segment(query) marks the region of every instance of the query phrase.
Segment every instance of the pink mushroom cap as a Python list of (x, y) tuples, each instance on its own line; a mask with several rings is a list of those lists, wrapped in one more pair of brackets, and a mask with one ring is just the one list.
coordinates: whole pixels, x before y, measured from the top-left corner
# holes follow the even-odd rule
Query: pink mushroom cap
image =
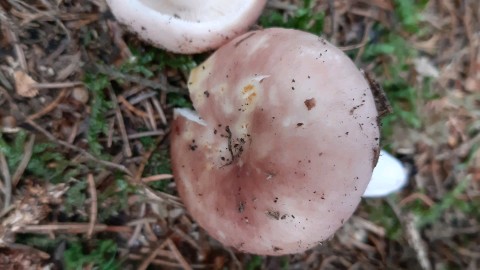
[(158, 47), (174, 52), (187, 54), (198, 53), (218, 48), (229, 40), (245, 32), (257, 20), (266, 4), (266, 0), (205, 0), (201, 1), (183, 0), (170, 1), (166, 0), (161, 1), (155, 0), (106, 0), (112, 12), (119, 21), (124, 24), (132, 31), (136, 33), (143, 39)]
[(173, 169), (178, 191), (190, 214), (209, 234), (222, 243), (244, 252), (267, 255), (279, 255), (304, 251), (328, 239), (354, 212), (370, 179), (379, 154), (379, 130), (375, 102), (368, 82), (354, 64), (342, 51), (318, 36), (296, 30), (274, 28), (246, 33), (223, 46), (202, 64), (192, 71), (188, 82), (191, 99), (196, 110), (176, 109), (171, 136), (171, 152)]

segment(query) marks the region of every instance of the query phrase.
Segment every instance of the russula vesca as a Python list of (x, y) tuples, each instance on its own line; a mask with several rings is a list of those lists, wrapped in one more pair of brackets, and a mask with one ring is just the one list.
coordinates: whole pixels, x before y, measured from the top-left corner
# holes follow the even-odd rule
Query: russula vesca
[(266, 0), (206, 0), (202, 1), (186, 0), (121, 0), (106, 0), (115, 17), (143, 39), (149, 41), (154, 45), (176, 53), (199, 53), (217, 48), (229, 40), (243, 33), (257, 20), (266, 4)]
[(191, 98), (197, 112), (184, 109), (176, 109), (172, 126), (171, 141), (172, 165), (179, 193), (192, 217), (217, 240), (240, 251), (258, 254), (277, 255), (304, 251), (329, 238), (354, 212), (370, 179), (379, 154), (379, 131), (376, 106), (369, 84), (354, 64), (343, 52), (320, 37), (296, 30), (274, 28), (246, 33), (223, 46), (191, 72), (188, 84)]

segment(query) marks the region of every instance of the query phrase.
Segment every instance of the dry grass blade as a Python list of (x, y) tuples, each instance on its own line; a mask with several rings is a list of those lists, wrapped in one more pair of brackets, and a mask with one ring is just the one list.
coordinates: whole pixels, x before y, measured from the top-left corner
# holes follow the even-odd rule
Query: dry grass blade
[[(138, 213), (138, 217), (140, 218), (136, 224), (135, 223), (135, 228), (133, 233), (129, 239), (127, 243), (128, 246), (133, 246), (137, 240), (140, 235), (142, 229), (145, 222), (146, 222), (143, 218), (145, 214), (146, 208), (146, 204), (144, 203), (142, 203), (140, 207), (140, 209)], [(127, 226), (132, 226), (132, 223), (127, 223)]]
[(163, 136), (168, 132), (164, 130), (153, 130), (155, 131), (138, 132), (140, 133), (130, 134), (128, 135), (128, 139), (132, 140), (134, 139), (138, 139), (144, 137), (159, 136)]
[(88, 174), (87, 179), (89, 190), (91, 202), (90, 210), (90, 214), (89, 229), (87, 233), (87, 237), (90, 238), (92, 237), (94, 231), (97, 218), (98, 209), (97, 202), (97, 195), (95, 182), (92, 174)]
[(122, 96), (119, 96), (118, 99), (118, 101), (122, 103), (127, 109), (135, 114), (140, 117), (144, 118), (148, 116), (149, 115), (145, 112), (141, 110), (136, 108), (130, 103)]
[(179, 262), (183, 269), (187, 270), (191, 270), (192, 268), (186, 260), (181, 254), (180, 252), (173, 241), (169, 238), (166, 240), (169, 248), (173, 253), (177, 260)]
[(39, 118), (47, 114), (56, 108), (62, 101), (67, 94), (69, 92), (65, 89), (63, 89), (58, 95), (56, 99), (50, 103), (41, 110), (27, 117), (28, 118), (31, 120), (34, 120)]
[(4, 195), (3, 198), (3, 209), (0, 215), (2, 217), (4, 213), (8, 211), (11, 202), (12, 192), (12, 181), (9, 170), (7, 161), (3, 152), (0, 151), (0, 168), (2, 173), (3, 183), (3, 188), (2, 190)]
[(40, 89), (58, 89), (69, 88), (77, 86), (82, 86), (84, 85), (83, 82), (57, 82), (55, 83), (37, 83), (32, 85), (33, 88)]
[(173, 175), (169, 174), (158, 174), (160, 175), (155, 175), (147, 177), (145, 177), (141, 178), (142, 182), (146, 183), (151, 182), (153, 182), (163, 180), (168, 180), (173, 178)]
[[(73, 234), (84, 233), (88, 233), (90, 229), (91, 225), (90, 224), (74, 223), (60, 223), (56, 224), (32, 225), (26, 225), (22, 227), (17, 228), (13, 231), (20, 233), (38, 233), (42, 234), (59, 233), (69, 233)], [(110, 226), (103, 224), (95, 224), (93, 231), (96, 232), (116, 232), (118, 233), (123, 232), (127, 233), (131, 232), (131, 228), (127, 226)]]
[(112, 88), (108, 87), (109, 94), (111, 99), (112, 100), (118, 125), (122, 139), (123, 143), (123, 147), (125, 152), (126, 157), (130, 157), (132, 156), (132, 152), (129, 141), (127, 132), (125, 126), (125, 124), (122, 113), (118, 105), (118, 101), (116, 96)]
[(33, 148), (35, 141), (35, 136), (36, 135), (32, 134), (29, 139), (25, 146), (25, 148), (23, 156), (12, 178), (12, 184), (15, 188), (27, 167), (31, 157), (32, 156)]
[(138, 270), (146, 270), (151, 263), (155, 258), (157, 255), (168, 243), (169, 238), (166, 240), (151, 252), (149, 256), (142, 262), (138, 268)]
[(160, 118), (161, 122), (163, 125), (167, 125), (167, 120), (164, 112), (161, 106), (159, 101), (154, 97), (151, 98), (151, 99), (154, 106), (157, 111)]

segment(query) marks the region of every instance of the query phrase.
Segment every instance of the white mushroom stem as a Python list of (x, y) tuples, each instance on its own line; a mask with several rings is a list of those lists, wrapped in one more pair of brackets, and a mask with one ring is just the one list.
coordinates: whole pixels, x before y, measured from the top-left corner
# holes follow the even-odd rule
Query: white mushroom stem
[(373, 171), (372, 177), (362, 197), (369, 198), (382, 197), (387, 196), (400, 190), (406, 185), (408, 178), (408, 170), (404, 167), (400, 161), (386, 151), (381, 150), (378, 162), (376, 166)]

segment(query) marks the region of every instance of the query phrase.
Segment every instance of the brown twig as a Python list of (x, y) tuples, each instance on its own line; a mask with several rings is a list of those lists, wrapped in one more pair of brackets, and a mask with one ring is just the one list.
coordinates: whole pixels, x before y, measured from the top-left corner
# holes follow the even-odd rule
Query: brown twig
[(164, 130), (153, 130), (155, 131), (151, 131), (141, 132), (137, 133), (128, 135), (128, 139), (133, 140), (131, 139), (136, 139), (144, 137), (153, 136), (161, 136), (166, 134), (167, 132)]
[(135, 183), (141, 183), (141, 179), (145, 168), (151, 156), (156, 149), (158, 145), (163, 139), (164, 138), (158, 138), (155, 143), (155, 147), (153, 147), (144, 153), (143, 152), (142, 159), (142, 160), (134, 176), (133, 181)]
[[(90, 224), (76, 223), (59, 223), (57, 224), (31, 225), (27, 225), (13, 229), (12, 231), (20, 233), (49, 233), (53, 232), (72, 233), (87, 233), (90, 229)], [(131, 228), (127, 226), (110, 226), (103, 224), (95, 224), (93, 232), (102, 232), (106, 231), (119, 233), (122, 232), (127, 233), (131, 232)]]
[[(168, 267), (173, 268), (171, 267), (179, 268), (182, 266), (181, 265), (177, 263), (168, 261), (161, 259), (153, 259), (150, 264), (156, 265), (162, 267)], [(212, 265), (202, 264), (194, 264), (193, 263), (192, 268), (197, 269), (214, 269), (212, 268), (213, 266)], [(142, 255), (134, 254), (130, 254), (129, 253), (128, 258), (132, 260), (142, 260), (144, 257)], [(236, 268), (238, 269), (242, 269), (240, 264), (240, 268)], [(160, 268), (158, 269), (162, 269), (164, 268)]]
[(399, 202), (399, 206), (402, 207), (417, 199), (421, 201), (428, 206), (431, 207), (436, 204), (435, 203), (435, 202), (425, 194), (420, 193), (416, 192), (417, 193), (413, 193), (408, 196), (404, 198)]
[(118, 99), (118, 101), (124, 105), (128, 110), (132, 112), (136, 115), (143, 118), (147, 117), (148, 115), (147, 113), (141, 110), (136, 108), (126, 100), (123, 96), (119, 96)]
[(169, 238), (166, 240), (169, 248), (173, 253), (177, 260), (179, 262), (183, 269), (187, 270), (191, 270), (192, 268), (186, 260), (182, 255), (178, 249), (173, 241)]
[[(126, 226), (135, 226), (148, 223), (153, 223), (157, 222), (157, 219), (155, 218), (150, 218), (146, 217), (144, 218), (139, 218), (131, 221), (127, 223), (126, 222)], [(142, 204), (142, 206), (140, 212), (142, 212), (142, 214), (138, 216), (143, 216), (145, 211), (145, 204)]]
[(15, 188), (28, 165), (28, 164), (32, 155), (34, 143), (35, 141), (35, 136), (33, 133), (25, 146), (24, 154), (23, 155), (22, 159), (17, 167), (17, 168), (12, 178), (12, 184)]
[(160, 250), (162, 250), (168, 243), (169, 238), (166, 240), (151, 252), (149, 256), (142, 262), (138, 268), (138, 270), (146, 270), (151, 263), (155, 258)]
[(87, 234), (87, 238), (89, 238), (90, 239), (93, 234), (94, 231), (97, 218), (98, 209), (97, 202), (97, 195), (95, 182), (92, 174), (90, 172), (87, 177), (87, 181), (88, 183), (90, 196), (91, 200), (90, 211), (89, 228)]
[(0, 168), (2, 172), (3, 176), (3, 191), (4, 195), (3, 202), (4, 203), (2, 212), (1, 216), (7, 211), (8, 211), (11, 201), (12, 189), (12, 181), (9, 170), (7, 161), (6, 160), (5, 155), (0, 150)]
[(153, 110), (152, 104), (147, 100), (143, 102), (143, 106), (144, 105), (147, 112), (148, 118), (148, 119), (153, 130), (157, 130), (157, 126)]
[(144, 223), (144, 228), (143, 226), (145, 236), (149, 240), (147, 241), (154, 242), (158, 242), (158, 238), (152, 228), (151, 224), (149, 223)]
[(184, 240), (197, 250), (201, 252), (202, 250), (202, 249), (198, 243), (191, 237), (176, 226), (173, 228), (174, 233), (181, 237)]
[(120, 109), (118, 105), (118, 100), (112, 88), (108, 87), (109, 94), (111, 99), (112, 100), (118, 125), (123, 142), (123, 146), (125, 153), (126, 157), (130, 157), (132, 156), (132, 152), (128, 138), (128, 136), (126, 130), (123, 116)]
[[(139, 222), (134, 225), (135, 227), (134, 231), (127, 243), (128, 246), (132, 246), (138, 238), (139, 237), (145, 221), (143, 219), (146, 209), (146, 204), (144, 203), (142, 203), (140, 207), (140, 212), (139, 210), (138, 217), (139, 217), (141, 222)], [(130, 223), (126, 225), (128, 226), (132, 226)]]
[(63, 99), (67, 94), (67, 89), (62, 89), (62, 91), (58, 94), (57, 98), (42, 109), (39, 111), (29, 116), (26, 117), (30, 119), (30, 120), (34, 120), (38, 118), (39, 118), (55, 109), (61, 102)]
[(83, 82), (77, 81), (73, 81), (75, 82), (64, 82), (44, 83), (40, 83), (32, 84), (31, 86), (32, 88), (43, 89), (56, 89), (69, 88), (77, 86), (82, 86), (84, 85)]
[(175, 196), (164, 192), (158, 191), (153, 191), (152, 189), (145, 185), (143, 185), (143, 192), (145, 196), (146, 196), (151, 200), (159, 202), (165, 202), (169, 203), (178, 207), (184, 207), (180, 199), (181, 198), (179, 198)]
[(112, 146), (113, 142), (113, 137), (114, 139), (113, 133), (114, 135), (114, 130), (115, 120), (112, 118), (108, 120), (108, 125), (107, 142), (107, 147), (110, 148)]
[(142, 178), (141, 177), (142, 182), (146, 183), (158, 181), (163, 180), (168, 180), (173, 178), (173, 175), (169, 174), (157, 174), (159, 175), (154, 175)]
[(129, 98), (129, 103), (133, 105), (135, 105), (149, 99), (158, 95), (158, 93), (157, 92), (149, 91), (148, 92), (142, 93), (140, 93), (134, 97)]
[(167, 125), (167, 120), (164, 112), (161, 106), (159, 100), (154, 97), (151, 98), (151, 99), (154, 106), (157, 111), (160, 118), (161, 122), (163, 125)]

